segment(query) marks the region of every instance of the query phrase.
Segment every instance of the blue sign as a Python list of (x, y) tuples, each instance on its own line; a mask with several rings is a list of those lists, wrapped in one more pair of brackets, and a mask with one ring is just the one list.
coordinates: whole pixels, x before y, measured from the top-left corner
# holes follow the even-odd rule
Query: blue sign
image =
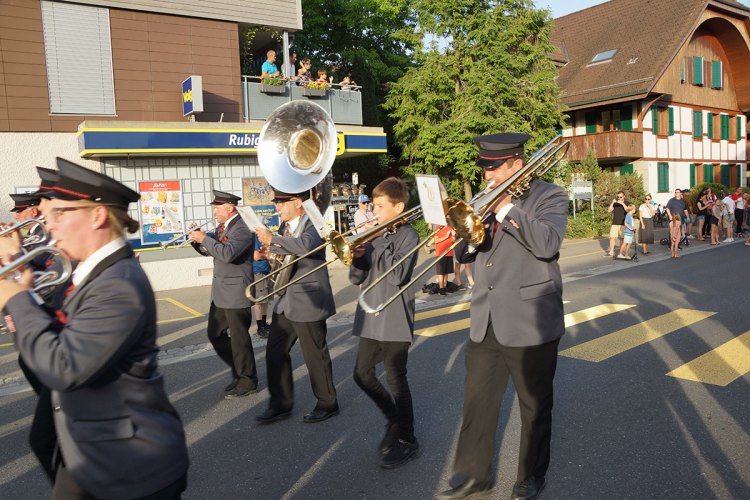
[(192, 75), (182, 82), (182, 96), (183, 116), (186, 116), (203, 112), (202, 76)]

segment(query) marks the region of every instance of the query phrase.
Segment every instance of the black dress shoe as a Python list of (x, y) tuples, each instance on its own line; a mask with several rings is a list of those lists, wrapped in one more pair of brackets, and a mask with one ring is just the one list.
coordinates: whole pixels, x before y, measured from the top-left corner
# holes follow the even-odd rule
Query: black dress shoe
[(381, 456), (382, 457), (386, 455), (396, 442), (398, 438), (399, 430), (398, 424), (391, 422), (386, 425), (386, 430), (385, 434), (380, 443), (378, 449)]
[(411, 442), (400, 439), (397, 440), (383, 457), (380, 464), (382, 468), (391, 469), (398, 467), (406, 463), (416, 457), (419, 447), (417, 440), (415, 439)]
[(239, 380), (238, 378), (234, 378), (233, 381), (224, 388), (224, 393), (227, 393), (231, 391), (236, 388), (239, 382)]
[(467, 478), (466, 480), (454, 488), (444, 491), (437, 495), (437, 500), (453, 500), (464, 499), (476, 494), (488, 492), (493, 488), (492, 480), (482, 481), (472, 478)]
[(511, 497), (511, 500), (531, 500), (536, 499), (546, 484), (544, 477), (538, 478), (533, 476), (523, 481), (519, 481), (515, 483)]
[(244, 397), (257, 393), (258, 391), (257, 387), (242, 388), (236, 385), (234, 388), (225, 394), (224, 398), (229, 400), (237, 398)]
[(256, 415), (255, 420), (260, 423), (265, 424), (271, 423), (289, 417), (291, 414), (291, 410), (279, 410), (268, 407), (264, 412), (259, 415)]
[(339, 414), (339, 409), (331, 410), (324, 410), (315, 408), (312, 412), (308, 413), (303, 416), (303, 423), (316, 423), (321, 422)]

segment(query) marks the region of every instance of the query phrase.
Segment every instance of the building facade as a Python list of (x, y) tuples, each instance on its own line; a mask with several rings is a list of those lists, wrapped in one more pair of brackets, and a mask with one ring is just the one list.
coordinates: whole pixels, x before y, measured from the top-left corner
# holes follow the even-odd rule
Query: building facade
[(749, 8), (732, 0), (665, 0), (658, 2), (643, 0), (611, 0), (605, 3), (556, 19), (553, 40), (559, 50), (554, 57), (560, 68), (558, 81), (564, 92), (564, 102), (568, 108), (569, 124), (562, 133), (571, 139), (570, 160), (579, 161), (591, 150), (603, 169), (623, 174), (638, 172), (643, 176), (646, 190), (660, 203), (665, 203), (676, 188), (689, 188), (704, 182), (718, 182), (730, 187), (747, 186), (747, 114), (750, 110), (750, 82), (746, 69), (750, 60)]
[[(201, 224), (211, 219), (211, 189), (217, 189), (241, 195), (248, 179), (262, 177), (255, 150), (264, 119), (279, 105), (292, 99), (309, 99), (288, 83), (281, 94), (266, 94), (258, 90), (261, 84), (240, 73), (240, 34), (244, 27), (263, 26), (273, 28), (283, 40), (283, 47), (270, 38), (256, 48), (259, 55), (272, 48), (280, 52), (279, 60), (287, 61), (292, 34), (302, 28), (301, 0), (252, 0), (131, 1), (3, 0), (0, 9), (0, 193), (21, 192), (39, 184), (34, 166), (53, 167), (57, 155), (114, 177), (137, 191), (145, 183), (178, 182), (181, 220)], [(386, 152), (385, 135), (380, 127), (362, 127), (360, 92), (333, 90), (315, 100), (331, 114), (337, 126), (340, 157)], [(146, 243), (143, 233), (131, 241), (157, 290), (211, 283), (210, 261), (189, 250), (147, 252), (160, 246)], [(203, 111), (185, 117), (186, 107), (196, 104), (202, 96)], [(11, 209), (10, 197), (0, 197), (0, 211), (7, 213)], [(134, 207), (131, 216), (143, 220), (141, 209)], [(183, 83), (191, 76), (192, 89), (184, 91)]]

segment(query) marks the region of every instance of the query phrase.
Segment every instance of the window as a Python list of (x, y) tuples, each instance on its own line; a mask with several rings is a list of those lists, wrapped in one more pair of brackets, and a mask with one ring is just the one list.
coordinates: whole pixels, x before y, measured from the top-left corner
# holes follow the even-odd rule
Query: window
[(652, 115), (652, 134), (664, 136), (668, 135), (673, 136), (675, 131), (674, 126), (674, 108), (670, 107), (658, 107), (654, 106), (651, 111)]
[(718, 140), (720, 136), (716, 131), (720, 132), (721, 123), (720, 120), (720, 115), (712, 113), (708, 113), (707, 118), (707, 135), (708, 139), (714, 140)]
[(701, 111), (693, 111), (693, 137), (699, 139), (703, 138), (703, 115)]
[(669, 192), (669, 164), (660, 162), (658, 164), (658, 192), (662, 193), (665, 192)]
[(601, 113), (602, 132), (606, 132), (610, 131), (611, 125), (611, 112), (608, 110)]
[(711, 89), (721, 89), (723, 86), (723, 82), (722, 61), (711, 61)]
[(703, 57), (692, 57), (692, 76), (693, 74), (692, 83), (694, 85), (704, 85), (703, 70)]
[(59, 114), (115, 115), (115, 110), (113, 77), (108, 9), (46, 0), (41, 3), (46, 64), (51, 114)]
[(613, 49), (597, 53), (591, 60), (590, 64), (595, 64), (607, 62), (611, 61), (614, 56), (618, 51), (620, 49)]

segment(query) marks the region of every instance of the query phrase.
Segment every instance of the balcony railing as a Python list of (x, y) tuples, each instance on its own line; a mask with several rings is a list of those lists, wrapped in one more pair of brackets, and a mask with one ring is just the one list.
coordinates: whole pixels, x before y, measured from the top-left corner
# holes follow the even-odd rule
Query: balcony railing
[(594, 156), (598, 159), (633, 159), (643, 157), (643, 140), (641, 132), (627, 131), (610, 131), (565, 138), (570, 140), (571, 145), (567, 156), (569, 160), (576, 161), (582, 160), (586, 155), (589, 150), (593, 150)]
[(323, 107), (330, 115), (335, 123), (342, 124), (362, 125), (362, 95), (359, 87), (352, 87), (356, 90), (342, 90), (339, 85), (335, 84), (328, 89), (323, 96), (314, 96), (310, 97), (303, 95), (303, 87), (294, 82), (286, 82), (281, 88), (272, 90), (284, 90), (280, 93), (263, 92), (258, 77), (242, 76), (243, 117), (245, 121), (256, 120), (264, 120), (277, 108), (284, 103), (294, 100), (310, 99)]

